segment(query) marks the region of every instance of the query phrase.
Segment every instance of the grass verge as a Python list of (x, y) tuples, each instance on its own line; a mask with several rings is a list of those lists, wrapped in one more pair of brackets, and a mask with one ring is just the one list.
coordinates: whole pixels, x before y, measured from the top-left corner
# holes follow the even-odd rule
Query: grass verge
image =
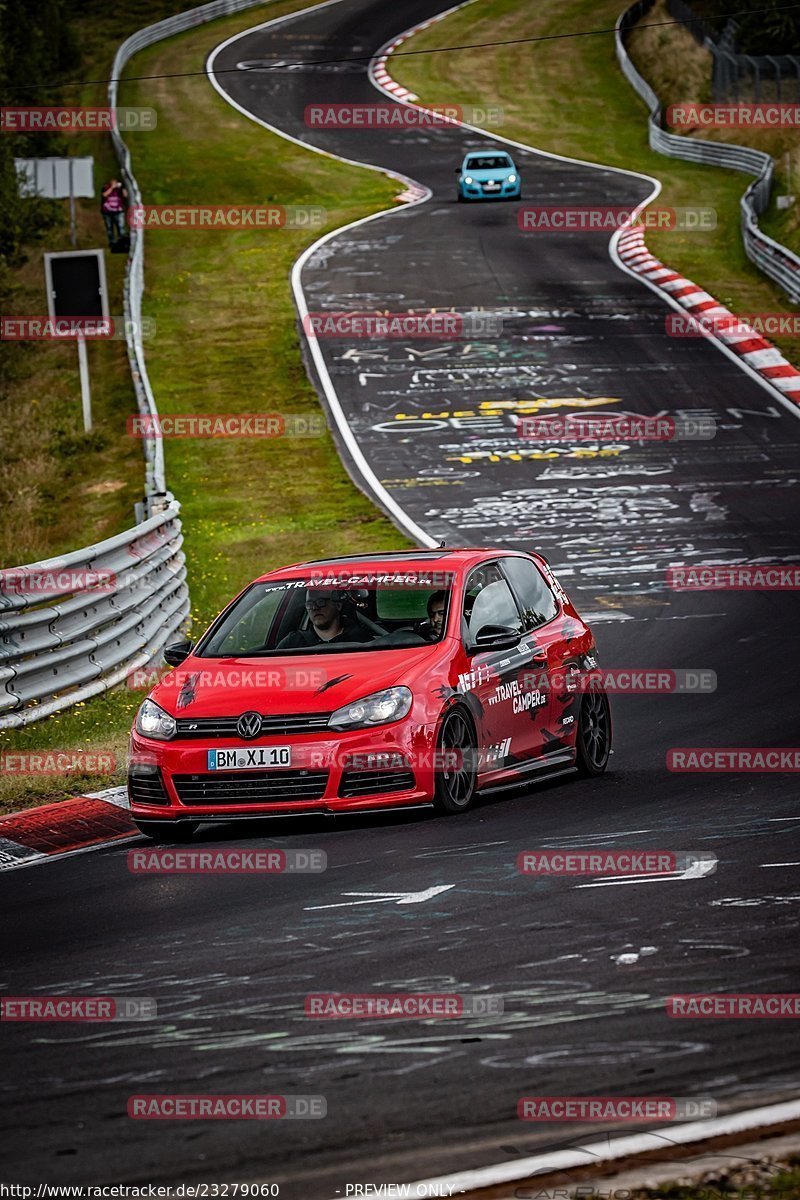
[[(714, 231), (688, 232), (661, 229), (647, 232), (647, 244), (653, 253), (739, 313), (795, 311), (780, 290), (757, 271), (744, 254), (739, 229), (739, 200), (750, 178), (744, 174), (664, 158), (648, 149), (646, 108), (618, 69), (612, 31), (589, 36), (557, 37), (567, 31), (613, 30), (624, 0), (542, 0), (534, 7), (522, 0), (486, 0), (471, 4), (418, 34), (401, 49), (413, 52), (480, 42), (504, 44), (429, 54), (394, 55), (389, 65), (391, 75), (429, 104), (498, 105), (503, 108), (503, 123), (488, 130), (544, 150), (654, 175), (664, 182), (658, 206), (712, 206), (718, 215)], [(684, 61), (690, 86), (702, 91), (702, 65), (695, 42), (681, 26), (672, 26), (664, 42), (665, 31), (640, 29), (633, 34), (630, 51), (640, 73), (657, 84), (682, 79)], [(800, 359), (797, 339), (777, 336), (772, 340), (792, 362)], [(535, 177), (527, 176), (523, 196), (535, 197)], [(646, 20), (669, 19), (657, 8)], [(556, 39), (522, 42), (537, 37)]]
[[(311, 153), (247, 121), (221, 99), (203, 75), (130, 82), (123, 86), (120, 103), (156, 107), (158, 129), (129, 136), (133, 165), (146, 203), (313, 204), (327, 209), (326, 224), (313, 234), (300, 230), (146, 232), (146, 315), (155, 320), (155, 333), (146, 346), (148, 366), (160, 413), (286, 413), (319, 416), (319, 402), (303, 368), (288, 275), (300, 251), (324, 231), (391, 205), (399, 187), (381, 175)], [(165, 442), (167, 482), (182, 504), (194, 632), (198, 632), (245, 583), (260, 572), (298, 559), (406, 546), (408, 542), (351, 483), (340, 461), (330, 434), (311, 438), (172, 440)], [(142, 693), (119, 690), (46, 722), (0, 736), (0, 750), (106, 750), (118, 755), (116, 776), (35, 777), (0, 775), (0, 813), (121, 782), (128, 728)], [(126, 73), (139, 76), (202, 71), (208, 51), (238, 30), (297, 8), (296, 0), (286, 0), (180, 35), (135, 56)], [(141, 474), (140, 447), (126, 435), (124, 412), (117, 413), (112, 437), (135, 450), (137, 479)]]
[[(0, 564), (14, 566), (61, 554), (110, 536), (133, 523), (135, 502), (142, 496), (144, 475), (141, 446), (117, 436), (120, 421), (137, 408), (123, 339), (88, 344), (94, 427), (88, 436), (83, 430), (77, 352), (73, 343), (33, 342), (0, 342), (0, 376), (4, 393), (0, 488)], [(81, 69), (60, 80), (52, 80), (25, 96), (30, 103), (106, 105), (106, 85), (101, 82), (73, 87), (76, 76), (100, 81), (109, 75), (114, 47), (134, 30), (182, 9), (181, 0), (138, 0), (122, 7), (85, 0), (70, 17), (75, 39), (81, 50)], [(24, 262), (1, 272), (3, 311), (9, 315), (41, 315), (47, 311), (42, 252), (71, 251), (67, 200), (60, 200), (58, 223), (23, 248)], [(49, 146), (40, 153), (93, 156), (95, 189), (118, 169), (109, 138), (102, 135), (62, 133), (60, 149)], [(76, 201), (76, 246), (78, 250), (106, 247), (97, 198)], [(121, 316), (125, 256), (106, 254), (106, 268), (111, 315)]]
[(800, 1159), (793, 1155), (786, 1162), (777, 1162), (770, 1158), (764, 1158), (754, 1162), (714, 1170), (690, 1184), (679, 1181), (658, 1187), (625, 1192), (630, 1200), (697, 1200), (701, 1197), (728, 1197), (732, 1200), (800, 1200)]

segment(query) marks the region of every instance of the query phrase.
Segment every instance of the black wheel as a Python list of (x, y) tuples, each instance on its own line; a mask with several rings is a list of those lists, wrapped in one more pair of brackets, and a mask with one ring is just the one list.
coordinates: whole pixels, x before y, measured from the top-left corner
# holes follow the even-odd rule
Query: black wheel
[(586, 692), (582, 700), (578, 724), (576, 747), (577, 752), (576, 765), (583, 776), (598, 776), (606, 770), (611, 749), (612, 731), (610, 707), (607, 695), (603, 692)]
[(438, 735), (434, 806), (440, 814), (453, 814), (466, 811), (471, 805), (474, 797), (477, 771), (477, 756), (474, 731), (471, 721), (462, 708), (458, 707), (450, 710), (444, 718)]
[(457, 200), (460, 204), (461, 203), (465, 202), (465, 198), (461, 192), (457, 192)]
[(134, 819), (134, 823), (141, 833), (159, 843), (184, 843), (190, 841), (198, 827), (199, 822), (153, 821), (141, 821)]

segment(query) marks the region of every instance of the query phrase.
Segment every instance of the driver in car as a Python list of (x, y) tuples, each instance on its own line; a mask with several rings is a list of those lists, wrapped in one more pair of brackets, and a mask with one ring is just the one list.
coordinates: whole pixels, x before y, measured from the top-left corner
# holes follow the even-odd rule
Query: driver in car
[(278, 644), (277, 649), (317, 646), (323, 643), (346, 642), (364, 642), (372, 640), (376, 636), (356, 621), (345, 620), (342, 612), (346, 593), (338, 590), (324, 589), (306, 589), (305, 607), (309, 617), (309, 625), (307, 629), (294, 631), (285, 636)]

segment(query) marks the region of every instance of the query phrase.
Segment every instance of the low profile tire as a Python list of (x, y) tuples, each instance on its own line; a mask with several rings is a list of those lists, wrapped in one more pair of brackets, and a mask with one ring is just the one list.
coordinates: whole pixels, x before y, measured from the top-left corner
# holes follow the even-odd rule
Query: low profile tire
[(576, 749), (577, 753), (576, 764), (581, 775), (595, 778), (605, 772), (611, 750), (612, 732), (610, 706), (607, 695), (603, 692), (586, 692), (582, 699), (577, 732)]
[(182, 843), (189, 842), (199, 826), (199, 822), (147, 821), (134, 820), (134, 824), (142, 834), (160, 843)]
[[(433, 803), (437, 812), (441, 814), (456, 814), (468, 810), (474, 800), (477, 771), (477, 754), (474, 730), (470, 719), (461, 707), (450, 709), (443, 719), (437, 741), (437, 750), (441, 758), (436, 767), (435, 793)], [(448, 761), (448, 756), (456, 760), (452, 766)]]

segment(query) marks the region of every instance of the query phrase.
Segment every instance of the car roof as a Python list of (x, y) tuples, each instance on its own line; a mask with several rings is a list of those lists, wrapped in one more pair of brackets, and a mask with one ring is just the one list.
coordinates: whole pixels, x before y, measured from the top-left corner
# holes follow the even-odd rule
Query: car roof
[[(481, 562), (501, 556), (527, 556), (528, 552), (511, 550), (507, 548), (442, 548), (434, 550), (411, 549), (404, 551), (377, 552), (306, 561), (294, 564), (265, 573), (259, 579), (287, 578), (307, 571), (312, 568), (326, 567), (334, 575), (338, 566), (345, 565), (351, 572), (354, 566), (363, 566), (368, 571), (385, 570), (389, 571), (406, 570), (417, 566), (422, 571), (452, 572), (457, 574)], [(532, 552), (534, 557), (543, 557)]]
[(464, 156), (464, 160), (473, 156), (487, 156), (492, 157), (503, 156), (511, 160), (511, 156), (508, 151), (501, 149), (474, 149), (465, 152)]

